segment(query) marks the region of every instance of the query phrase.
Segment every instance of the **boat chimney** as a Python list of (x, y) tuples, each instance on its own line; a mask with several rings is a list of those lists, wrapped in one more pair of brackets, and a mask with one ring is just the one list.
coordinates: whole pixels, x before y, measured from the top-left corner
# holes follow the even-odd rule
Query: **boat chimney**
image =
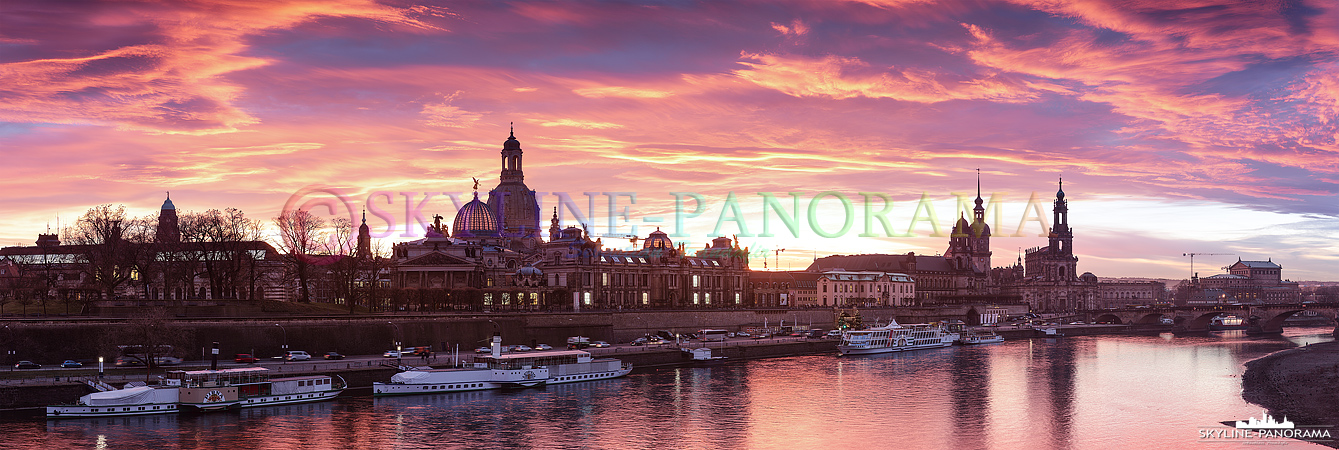
[(212, 343), (211, 356), (211, 365), (210, 370), (218, 370), (219, 342), (215, 341)]
[(491, 353), (494, 358), (499, 358), (501, 354), (501, 347), (502, 339), (499, 332), (498, 334), (496, 331), (492, 338), (491, 343)]

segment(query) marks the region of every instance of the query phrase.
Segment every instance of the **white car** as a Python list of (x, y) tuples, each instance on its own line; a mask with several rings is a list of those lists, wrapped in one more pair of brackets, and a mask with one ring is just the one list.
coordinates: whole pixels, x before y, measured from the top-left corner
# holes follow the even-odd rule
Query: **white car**
[(396, 350), (389, 350), (383, 353), (383, 358), (400, 358), (403, 356), (408, 355)]
[(288, 361), (306, 361), (311, 359), (311, 355), (304, 351), (289, 351), (284, 354), (284, 359)]
[(538, 351), (542, 351), (551, 350), (554, 348), (546, 344), (540, 343), (535, 346), (534, 350)]

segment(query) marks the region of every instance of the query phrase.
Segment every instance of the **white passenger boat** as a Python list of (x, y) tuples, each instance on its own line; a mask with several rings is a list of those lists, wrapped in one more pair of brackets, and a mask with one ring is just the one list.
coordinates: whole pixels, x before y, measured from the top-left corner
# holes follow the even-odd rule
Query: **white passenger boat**
[(549, 384), (556, 384), (621, 377), (629, 373), (633, 366), (612, 358), (594, 358), (589, 351), (578, 350), (561, 350), (510, 354), (477, 355), (471, 367), (435, 369), (414, 369), (395, 374), (388, 383), (373, 382), (373, 394), (377, 396), (402, 395), (534, 387)]
[(261, 366), (220, 370), (170, 371), (158, 386), (131, 386), (82, 396), (75, 405), (55, 405), (47, 407), (47, 418), (74, 418), (176, 413), (180, 411), (210, 411), (271, 405), (281, 405), (332, 400), (346, 388), (344, 380), (337, 376), (323, 375), (271, 378), (269, 370)]
[(178, 412), (178, 398), (179, 390), (175, 387), (150, 386), (140, 385), (93, 393), (81, 396), (75, 405), (54, 405), (45, 407), (47, 418), (76, 418), (166, 414)]
[(970, 345), (996, 343), (1003, 342), (1004, 338), (1000, 335), (996, 333), (987, 331), (987, 332), (970, 331), (962, 335), (958, 342), (964, 345)]
[(838, 348), (841, 354), (874, 354), (951, 346), (958, 339), (959, 334), (951, 331), (942, 324), (911, 324), (903, 326), (893, 321), (885, 326), (854, 331), (844, 331)]

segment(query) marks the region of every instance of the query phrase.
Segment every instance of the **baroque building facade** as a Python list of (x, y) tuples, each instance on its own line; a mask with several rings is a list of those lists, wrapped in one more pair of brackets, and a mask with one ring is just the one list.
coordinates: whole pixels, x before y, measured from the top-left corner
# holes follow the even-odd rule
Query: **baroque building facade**
[(1049, 233), (1047, 246), (1028, 249), (1015, 266), (993, 271), (994, 281), (999, 287), (1001, 294), (1017, 297), (1030, 306), (1033, 311), (1052, 312), (1097, 309), (1101, 307), (1098, 301), (1099, 282), (1096, 276), (1090, 273), (1077, 274), (1078, 257), (1073, 253), (1073, 230), (1068, 223), (1068, 205), (1061, 180), (1053, 205), (1053, 224)]
[(546, 309), (576, 310), (589, 309), (613, 310), (655, 308), (720, 308), (752, 306), (752, 298), (748, 296), (748, 251), (731, 238), (717, 237), (703, 249), (690, 253), (659, 230), (648, 234), (637, 251), (606, 248), (602, 238), (592, 238), (583, 227), (562, 227), (555, 208), (545, 241), (538, 225), (538, 204), (534, 192), (524, 185), (522, 148), (512, 131), (503, 145), (501, 173), (498, 186), (490, 191), (487, 204), (479, 201), (477, 190), (474, 199), (458, 210), (451, 230), (440, 224), (440, 215), (423, 239), (394, 245), (392, 284), (409, 295), (446, 297), (450, 307), (493, 310)]

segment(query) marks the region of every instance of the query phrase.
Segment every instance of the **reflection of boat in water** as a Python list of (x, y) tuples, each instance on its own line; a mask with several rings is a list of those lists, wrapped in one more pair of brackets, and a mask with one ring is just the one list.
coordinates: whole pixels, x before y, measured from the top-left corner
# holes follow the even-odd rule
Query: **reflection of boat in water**
[(581, 350), (560, 350), (528, 353), (480, 355), (475, 357), (472, 367), (435, 369), (414, 369), (395, 374), (388, 383), (373, 382), (373, 394), (377, 396), (394, 395), (404, 395), (531, 387), (619, 377), (626, 375), (631, 371), (632, 366), (614, 358), (594, 358), (589, 352)]
[(1243, 318), (1233, 315), (1219, 315), (1212, 318), (1209, 325), (1210, 330), (1214, 331), (1237, 330), (1244, 330), (1248, 328)]
[(712, 365), (725, 362), (728, 358), (724, 356), (713, 356), (711, 348), (702, 347), (704, 348), (680, 348), (685, 356), (690, 358), (693, 363), (697, 365)]
[(838, 348), (841, 354), (874, 354), (951, 346), (958, 338), (959, 334), (951, 331), (942, 324), (916, 324), (903, 326), (894, 321), (885, 326), (855, 331), (844, 331)]
[(47, 407), (47, 418), (125, 416), (175, 413), (183, 410), (210, 411), (261, 406), (306, 403), (333, 399), (345, 389), (345, 381), (338, 376), (320, 375), (279, 378), (270, 378), (269, 369), (261, 367), (250, 367), (221, 370), (170, 371), (159, 386), (128, 385), (119, 390), (102, 383), (92, 383), (102, 391), (82, 396), (75, 405), (55, 405)]

